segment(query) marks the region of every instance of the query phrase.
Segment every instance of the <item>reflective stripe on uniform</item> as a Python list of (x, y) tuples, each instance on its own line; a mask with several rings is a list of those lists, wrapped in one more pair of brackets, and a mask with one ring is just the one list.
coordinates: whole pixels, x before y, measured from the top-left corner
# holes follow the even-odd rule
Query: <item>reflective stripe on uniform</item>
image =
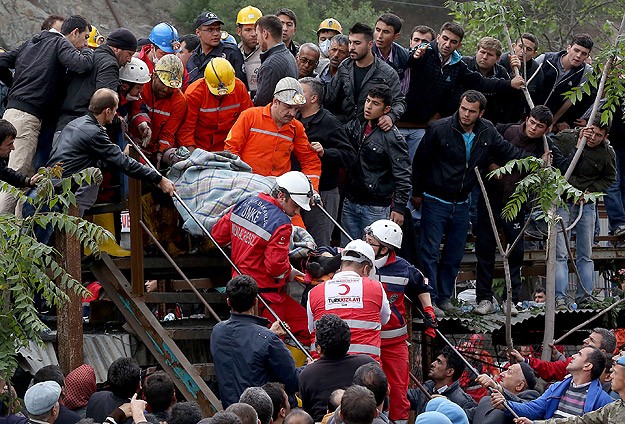
[(345, 319), (344, 321), (347, 323), (351, 330), (352, 329), (361, 329), (380, 330), (381, 328), (381, 323), (379, 322), (374, 322), (361, 320), (357, 320)]
[(167, 141), (161, 139), (157, 141), (159, 142), (157, 143), (171, 147), (171, 143), (167, 142)]
[(379, 281), (382, 283), (387, 283), (396, 285), (405, 286), (408, 284), (409, 280), (407, 277), (393, 276), (379, 275)]
[(398, 337), (407, 334), (407, 328), (408, 327), (404, 326), (402, 327), (397, 329), (389, 330), (382, 330), (381, 333), (381, 338), (384, 339), (388, 339)]
[(362, 353), (371, 355), (375, 355), (379, 356), (381, 352), (380, 348), (375, 346), (360, 344), (350, 344), (349, 351), (349, 353)]
[(242, 105), (239, 103), (240, 104), (235, 104), (221, 107), (221, 106), (213, 108), (200, 108), (199, 111), (203, 113), (208, 113), (222, 111), (238, 108)]
[(268, 135), (276, 136), (285, 139), (289, 141), (293, 141), (293, 137), (290, 137), (286, 135), (266, 130), (252, 127), (250, 130), (251, 132), (255, 132)]
[(166, 116), (171, 116), (171, 113), (169, 112), (164, 111), (157, 109), (151, 108), (147, 106), (146, 106), (149, 111), (155, 113), (160, 114)]
[(233, 213), (231, 216), (231, 221), (236, 224), (252, 232), (262, 238), (263, 240), (268, 241), (271, 237), (271, 233), (270, 233), (259, 226)]
[(319, 175), (311, 174), (307, 174), (305, 175), (309, 178), (314, 178), (319, 179), (320, 177)]

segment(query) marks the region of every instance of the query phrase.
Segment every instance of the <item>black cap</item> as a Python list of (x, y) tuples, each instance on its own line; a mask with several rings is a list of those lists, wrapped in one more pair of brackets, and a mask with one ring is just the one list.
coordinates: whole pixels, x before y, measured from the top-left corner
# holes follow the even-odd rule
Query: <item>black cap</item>
[(196, 20), (195, 25), (196, 30), (199, 26), (204, 25), (209, 25), (218, 22), (222, 25), (224, 25), (224, 23), (217, 15), (212, 12), (208, 11), (209, 12), (204, 12), (200, 14)]
[(525, 362), (520, 362), (520, 365), (525, 379), (527, 383), (527, 388), (530, 390), (534, 390), (537, 380), (534, 372), (532, 368)]
[(110, 33), (110, 34), (107, 38), (106, 43), (108, 46), (130, 51), (136, 51), (138, 46), (137, 40), (134, 34), (129, 30), (125, 28), (119, 28)]

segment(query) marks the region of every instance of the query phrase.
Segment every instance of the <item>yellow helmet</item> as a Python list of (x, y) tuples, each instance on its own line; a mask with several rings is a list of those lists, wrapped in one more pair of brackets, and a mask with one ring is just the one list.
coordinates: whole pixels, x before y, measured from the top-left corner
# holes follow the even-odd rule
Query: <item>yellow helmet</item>
[(89, 36), (88, 42), (88, 46), (91, 48), (96, 48), (103, 44), (104, 44), (105, 40), (104, 36), (101, 35), (98, 30), (94, 25), (91, 25), (91, 30)]
[(176, 89), (182, 87), (183, 77), (183, 65), (181, 59), (174, 54), (167, 54), (160, 59), (155, 65), (154, 72), (158, 77), (162, 83), (169, 87)]
[(340, 23), (336, 19), (332, 18), (327, 18), (321, 22), (318, 29), (317, 34), (321, 31), (326, 30), (331, 30), (336, 31), (340, 34), (342, 34), (342, 27)]
[(248, 6), (243, 8), (238, 12), (237, 17), (237, 24), (242, 25), (251, 24), (255, 24), (258, 19), (263, 16), (262, 12), (257, 8), (252, 6)]
[(235, 85), (235, 71), (233, 67), (227, 59), (218, 57), (212, 59), (207, 65), (205, 69), (204, 76), (206, 82), (211, 93), (216, 96), (224, 96), (231, 93), (234, 89)]

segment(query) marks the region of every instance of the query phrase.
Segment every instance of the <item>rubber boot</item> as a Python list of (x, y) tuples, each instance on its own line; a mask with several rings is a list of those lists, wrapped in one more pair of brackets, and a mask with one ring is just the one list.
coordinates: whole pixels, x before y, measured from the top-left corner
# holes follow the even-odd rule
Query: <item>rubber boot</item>
[[(114, 239), (107, 239), (99, 245), (100, 250), (107, 253), (111, 256), (118, 257), (130, 257), (131, 252), (120, 247)], [(93, 223), (98, 225), (108, 230), (111, 234), (115, 235), (114, 218), (113, 213), (106, 213), (106, 214), (93, 215)], [(88, 256), (92, 254), (87, 247), (84, 254)]]

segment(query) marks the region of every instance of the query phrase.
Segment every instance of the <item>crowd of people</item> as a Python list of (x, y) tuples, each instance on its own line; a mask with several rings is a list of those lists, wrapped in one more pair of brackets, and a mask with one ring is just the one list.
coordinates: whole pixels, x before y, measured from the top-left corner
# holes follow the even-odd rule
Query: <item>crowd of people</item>
[[(625, 122), (618, 106), (612, 124), (590, 119), (586, 113), (596, 94), (586, 88), (574, 104), (564, 94), (588, 81), (593, 40), (588, 34), (575, 34), (563, 51), (538, 53), (539, 39), (530, 33), (520, 34), (509, 54), (494, 37), (483, 37), (471, 57), (460, 54), (465, 29), (449, 21), (437, 32), (422, 24), (412, 29), (408, 49), (398, 44), (403, 20), (392, 13), (383, 13), (374, 24), (357, 22), (346, 31), (334, 17), (320, 22), (316, 43), (296, 44), (297, 15), (287, 7), (267, 15), (251, 5), (240, 10), (236, 19), (239, 42), (222, 30), (225, 21), (208, 10), (195, 19), (195, 34), (182, 35), (167, 21), (155, 25), (147, 39), (138, 39), (129, 29), (117, 28), (105, 37), (82, 16), (49, 16), (38, 33), (14, 50), (0, 54), (0, 78), (9, 88), (0, 127), (0, 178), (37, 196), (38, 168), (62, 163), (64, 178), (91, 166), (120, 172), (148, 183), (163, 215), (178, 187), (165, 174), (170, 165), (187, 159), (194, 167), (207, 151), (225, 167), (272, 178), (273, 188), (229, 201), (210, 229), (215, 242), (231, 248), (233, 279), (225, 287), (232, 318), (215, 326), (210, 340), (222, 405), (228, 410), (208, 419), (212, 422), (330, 421), (364, 424), (377, 420), (406, 423), (411, 409), (417, 411), (417, 422), (509, 422), (511, 410), (531, 420), (557, 418), (579, 423), (586, 416), (616, 417), (623, 401), (614, 402), (602, 385), (613, 375), (611, 390), (615, 398), (625, 397), (625, 358), (605, 357), (617, 348), (612, 332), (596, 328), (581, 350), (568, 360), (542, 364), (511, 351), (512, 363), (494, 382), (495, 372), (464, 378), (475, 392), (465, 393), (459, 382), (465, 370), (457, 351), (443, 350), (433, 363), (423, 391), (409, 389), (406, 304), (413, 304), (424, 321), (425, 335), (436, 338), (437, 318), (461, 313), (451, 301), (469, 230), (476, 236), (477, 280), (475, 314), (486, 315), (496, 311), (492, 285), (495, 259), (495, 240), (474, 169), (484, 174), (513, 160), (534, 156), (565, 173), (579, 139), (587, 142), (569, 183), (582, 192), (603, 192), (612, 233), (625, 235), (625, 190), (619, 177), (625, 153)], [(93, 423), (146, 422), (145, 403), (132, 396), (139, 390), (139, 368), (126, 357), (109, 368), (108, 391), (93, 393), (82, 406)], [(578, 304), (592, 297), (594, 266), (591, 258), (597, 205), (567, 202), (558, 209), (565, 222), (576, 220), (576, 261), (580, 279), (575, 297)], [(159, 373), (159, 380), (146, 380), (142, 393), (156, 421), (197, 423), (202, 417), (191, 403), (174, 404), (173, 383)], [(65, 403), (62, 374), (34, 384), (24, 396), (29, 421), (56, 423)], [(497, 218), (524, 174), (514, 173), (487, 181), (487, 194), (506, 243), (513, 243), (533, 210), (527, 204), (511, 222)], [(565, 310), (573, 302), (568, 293), (568, 233), (558, 232), (556, 306)], [(512, 281), (512, 316), (518, 313), (524, 245), (522, 236), (509, 258)], [(76, 199), (81, 217), (98, 201), (99, 183), (77, 186)], [(0, 213), (39, 213), (29, 203), (22, 208), (11, 195), (0, 193)], [(286, 283), (299, 273), (308, 285), (300, 304), (288, 294)], [(533, 391), (543, 366), (559, 381), (541, 395)], [(304, 258), (295, 265), (292, 254), (300, 228), (307, 228)], [(300, 343), (318, 360), (298, 369), (294, 358)], [(125, 148), (128, 138), (151, 162), (133, 160)], [(37, 239), (48, 244), (53, 229), (37, 227)], [(527, 89), (537, 106), (530, 109), (521, 90)], [(101, 246), (112, 254), (127, 255), (119, 246)], [(158, 387), (159, 402), (151, 402), (148, 387)], [(289, 410), (297, 392), (304, 410)], [(340, 249), (333, 246), (335, 228), (341, 229)], [(287, 324), (288, 331), (276, 324), (273, 312)], [(112, 224), (109, 214), (93, 221)], [(440, 393), (450, 401), (427, 400)], [(189, 196), (192, 202), (215, 191)]]

